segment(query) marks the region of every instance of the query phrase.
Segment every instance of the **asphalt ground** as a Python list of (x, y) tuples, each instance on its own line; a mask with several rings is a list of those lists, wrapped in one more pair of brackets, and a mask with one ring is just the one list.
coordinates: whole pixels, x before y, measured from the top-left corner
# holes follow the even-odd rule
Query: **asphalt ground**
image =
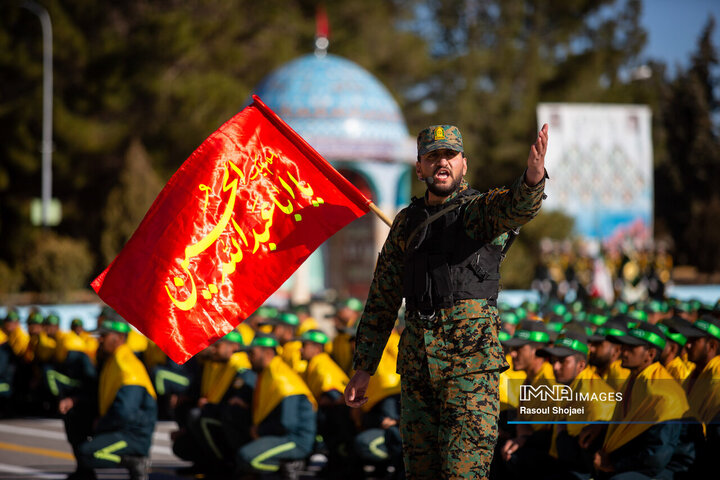
[[(0, 420), (0, 480), (25, 480), (30, 479), (59, 480), (64, 479), (75, 470), (75, 462), (70, 445), (67, 440), (62, 420), (46, 418), (16, 418)], [(150, 453), (151, 461), (150, 480), (183, 480), (212, 478), (181, 471), (190, 467), (191, 463), (183, 461), (173, 454), (170, 433), (178, 428), (174, 421), (157, 421)], [(97, 469), (96, 473), (99, 480), (124, 480), (129, 478), (126, 469)], [(311, 480), (318, 477), (317, 472), (320, 467), (311, 462), (299, 476), (299, 480)], [(381, 480), (385, 475), (376, 476), (372, 469), (365, 468), (365, 476), (366, 480)]]
[[(0, 421), (0, 479), (63, 479), (75, 469), (75, 462), (70, 445), (67, 441), (62, 421), (58, 419), (29, 418), (4, 420)], [(177, 470), (191, 465), (174, 456), (171, 447), (170, 433), (178, 427), (173, 421), (159, 421), (156, 426), (151, 449), (151, 460), (152, 464), (150, 478), (154, 480), (189, 479), (192, 475), (182, 476)], [(126, 469), (104, 469), (96, 471), (98, 478), (103, 480), (128, 479)]]

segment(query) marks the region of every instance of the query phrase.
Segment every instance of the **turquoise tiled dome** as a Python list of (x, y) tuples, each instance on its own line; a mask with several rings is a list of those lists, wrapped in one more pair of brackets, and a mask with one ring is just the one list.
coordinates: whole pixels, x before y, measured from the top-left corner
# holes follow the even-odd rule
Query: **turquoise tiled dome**
[(255, 89), (255, 94), (323, 155), (330, 160), (353, 159), (365, 159), (408, 162), (414, 160), (414, 142), (410, 137), (399, 107), (386, 88), (370, 73), (355, 63), (335, 55), (318, 56), (309, 54), (289, 62), (268, 75)]

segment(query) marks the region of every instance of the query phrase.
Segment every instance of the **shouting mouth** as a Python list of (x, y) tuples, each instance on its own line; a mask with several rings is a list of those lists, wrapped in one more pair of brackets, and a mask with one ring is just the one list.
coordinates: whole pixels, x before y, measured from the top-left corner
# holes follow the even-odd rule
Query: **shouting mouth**
[(439, 168), (439, 169), (435, 171), (434, 176), (435, 179), (442, 182), (447, 180), (451, 178), (451, 174), (449, 170), (445, 168)]

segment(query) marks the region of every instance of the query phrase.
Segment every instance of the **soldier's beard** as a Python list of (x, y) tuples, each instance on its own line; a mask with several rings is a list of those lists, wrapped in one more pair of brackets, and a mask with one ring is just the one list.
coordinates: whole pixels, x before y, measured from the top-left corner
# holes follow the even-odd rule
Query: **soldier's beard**
[(427, 181), (426, 182), (427, 187), (430, 192), (439, 197), (446, 197), (457, 191), (461, 183), (463, 177), (460, 177), (450, 184), (446, 186), (443, 186)]

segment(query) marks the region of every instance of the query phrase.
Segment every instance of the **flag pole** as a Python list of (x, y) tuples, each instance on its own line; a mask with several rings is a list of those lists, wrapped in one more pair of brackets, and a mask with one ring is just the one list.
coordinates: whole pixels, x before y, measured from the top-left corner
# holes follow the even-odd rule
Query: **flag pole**
[(372, 212), (376, 214), (382, 221), (390, 227), (392, 226), (392, 221), (381, 211), (373, 202), (369, 202), (368, 206)]

